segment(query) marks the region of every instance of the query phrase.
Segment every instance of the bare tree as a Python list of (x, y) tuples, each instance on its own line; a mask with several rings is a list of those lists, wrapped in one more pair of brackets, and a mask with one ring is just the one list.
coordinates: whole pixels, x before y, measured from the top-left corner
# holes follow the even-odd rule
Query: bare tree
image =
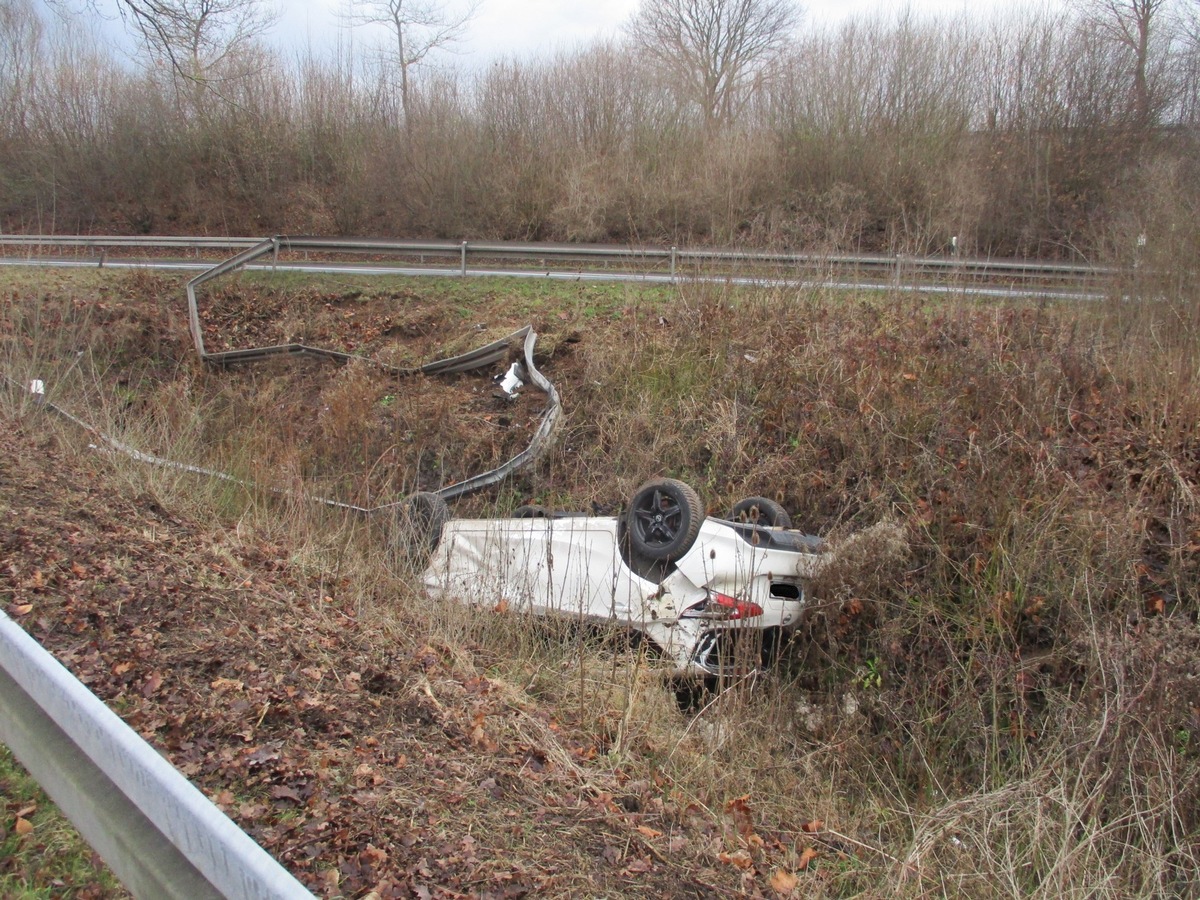
[(1171, 33), (1164, 23), (1174, 11), (1174, 0), (1083, 0), (1082, 5), (1086, 16), (1111, 40), (1129, 54), (1132, 75), (1131, 98), (1134, 121), (1141, 127), (1153, 124), (1162, 108), (1170, 100), (1158, 90), (1156, 64), (1165, 64), (1170, 54)]
[(351, 18), (356, 24), (381, 25), (390, 31), (394, 43), (387, 57), (395, 66), (398, 77), (401, 106), (407, 120), (411, 106), (411, 80), (412, 70), (423, 63), (432, 52), (449, 46), (460, 40), (468, 24), (478, 10), (482, 0), (468, 0), (457, 7), (448, 6), (436, 0), (361, 0), (355, 8)]
[(16, 132), (25, 132), (37, 63), (42, 50), (43, 27), (31, 0), (0, 0), (0, 141)]
[[(201, 91), (211, 83), (223, 65), (245, 51), (275, 23), (279, 14), (277, 10), (264, 5), (263, 0), (84, 0), (82, 5), (108, 18), (113, 6), (138, 39), (152, 60), (165, 62), (176, 77), (192, 83)], [(67, 20), (74, 14), (70, 0), (46, 0)]]
[(1194, 125), (1200, 120), (1200, 0), (1189, 0), (1180, 18), (1180, 35), (1183, 45), (1182, 49), (1181, 80), (1182, 93), (1180, 105), (1180, 118), (1182, 122)]
[(784, 52), (802, 13), (793, 0), (645, 0), (626, 28), (634, 43), (677, 82), (700, 108), (707, 124), (729, 123), (745, 98), (745, 91), (756, 75)]

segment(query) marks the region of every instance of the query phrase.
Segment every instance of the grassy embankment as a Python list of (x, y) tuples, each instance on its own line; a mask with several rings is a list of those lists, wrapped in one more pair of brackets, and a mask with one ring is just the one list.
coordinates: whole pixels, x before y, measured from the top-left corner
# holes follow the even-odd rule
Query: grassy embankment
[[(411, 281), (350, 286), (243, 283), (206, 299), (213, 340), (241, 347), (279, 337), (349, 347), (382, 359), (428, 358), (434, 348), (467, 346), (532, 320), (543, 336), (544, 369), (561, 389), (568, 417), (552, 452), (497, 493), (460, 503), (459, 512), (500, 512), (522, 501), (583, 508), (618, 505), (646, 477), (664, 473), (693, 483), (716, 513), (746, 494), (777, 496), (801, 527), (837, 537), (887, 519), (903, 524), (909, 549), (902, 564), (874, 565), (869, 555), (823, 585), (797, 642), (771, 678), (724, 692), (694, 718), (679, 712), (657, 680), (574, 633), (533, 629), (513, 617), (430, 606), (387, 544), (387, 532), (286, 500), (113, 459), (119, 478), (169, 507), (237, 529), (231, 540), (280, 544), (311, 591), (338, 585), (339, 597), (392, 642), (451, 647), (466, 665), (573, 721), (602, 751), (590, 767), (661, 787), (664, 799), (714, 821), (749, 810), (753, 828), (726, 836), (723, 863), (766, 886), (770, 872), (804, 872), (810, 892), (834, 895), (949, 892), (981, 896), (1185, 896), (1197, 891), (1200, 789), (1200, 499), (1200, 315), (1194, 302), (1167, 300), (1066, 305), (682, 287), (677, 291)], [(144, 449), (221, 468), (266, 484), (377, 502), (501, 459), (519, 446), (539, 403), (529, 395), (510, 408), (463, 380), (414, 386), (367, 367), (291, 362), (229, 372), (206, 371), (191, 359), (178, 283), (154, 276), (6, 275), (3, 366), (13, 378), (44, 377), (65, 404)], [(699, 871), (716, 849), (673, 847), (677, 866)], [(7, 396), (6, 420), (30, 414)]]

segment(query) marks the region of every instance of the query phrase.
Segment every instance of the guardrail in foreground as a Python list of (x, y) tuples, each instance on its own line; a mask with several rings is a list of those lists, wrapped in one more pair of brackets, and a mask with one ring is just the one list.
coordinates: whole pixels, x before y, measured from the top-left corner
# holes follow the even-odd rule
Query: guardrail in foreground
[(145, 898), (226, 898), (243, 900), (311, 900), (312, 894), (239, 828), (9, 617), (0, 611), (0, 737), (132, 893)]

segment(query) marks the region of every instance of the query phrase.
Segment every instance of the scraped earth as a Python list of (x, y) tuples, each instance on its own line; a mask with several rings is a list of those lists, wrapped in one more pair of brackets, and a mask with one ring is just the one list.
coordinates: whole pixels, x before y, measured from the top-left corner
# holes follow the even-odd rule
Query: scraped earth
[[(113, 484), (105, 459), (63, 447), (36, 418), (7, 423), (0, 435), (0, 512), (11, 525), (0, 537), (0, 598), (9, 613), (315, 893), (327, 896), (575, 896), (606, 893), (704, 896), (736, 888), (728, 873), (695, 864), (694, 850), (722, 843), (714, 823), (673, 799), (668, 785), (623, 784), (621, 772), (592, 763), (604, 748), (586, 739), (578, 723), (553, 718), (518, 687), (482, 676), (449, 647), (408, 645), (398, 628), (392, 653), (331, 595), (322, 596), (291, 569), (286, 547), (238, 543), (227, 534), (170, 512), (149, 495), (131, 496)], [(665, 854), (685, 848), (691, 863), (668, 863)]]

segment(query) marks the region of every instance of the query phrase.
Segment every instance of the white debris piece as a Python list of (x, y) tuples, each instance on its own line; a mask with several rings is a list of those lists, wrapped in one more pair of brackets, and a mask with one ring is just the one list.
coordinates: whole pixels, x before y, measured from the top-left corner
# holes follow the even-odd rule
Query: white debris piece
[(510, 397), (514, 395), (517, 390), (524, 386), (524, 383), (520, 376), (521, 370), (520, 363), (514, 362), (503, 376), (499, 376), (496, 381), (499, 388)]

